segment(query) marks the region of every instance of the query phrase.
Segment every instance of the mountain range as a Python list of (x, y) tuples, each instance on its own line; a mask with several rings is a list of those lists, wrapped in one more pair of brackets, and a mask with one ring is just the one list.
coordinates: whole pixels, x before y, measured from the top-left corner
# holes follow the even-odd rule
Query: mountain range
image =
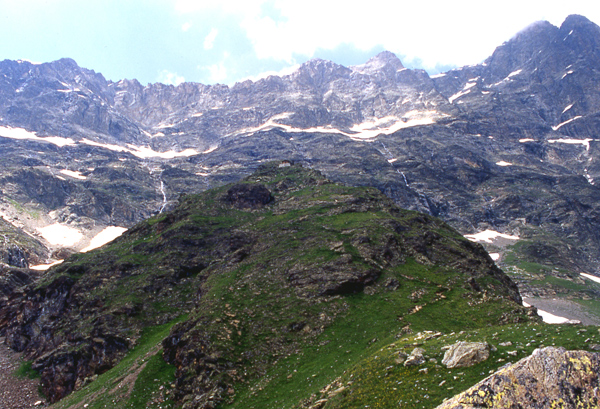
[[(263, 347), (293, 356), (280, 342), (313, 347), (311, 334), (323, 342), (314, 331), (320, 310), (308, 302), (302, 321), (286, 320), (290, 333), (302, 332), (302, 337), (270, 336), (246, 328), (252, 335), (240, 349), (208, 322), (228, 308), (210, 298), (237, 280), (257, 292), (250, 278), (270, 269), (260, 237), (274, 234), (269, 223), (302, 216), (296, 202), (312, 186), (373, 187), (395, 203), (379, 204), (396, 217), (399, 208), (426, 213), (420, 223), (430, 226), (436, 216), (471, 240), (482, 242), (493, 259), (511, 278), (498, 270), (478, 246), (469, 247), (445, 226), (436, 228), (419, 243), (410, 240), (413, 225), (365, 233), (342, 242), (314, 252), (335, 281), (313, 277), (299, 255), (296, 267), (284, 272), (292, 287), (280, 287), (278, 275), (266, 279), (279, 295), (309, 299), (382, 290), (383, 260), (395, 268), (415, 260), (418, 266), (454, 266), (453, 273), (493, 278), (473, 282), (463, 289), (499, 302), (507, 316), (501, 322), (523, 323), (532, 318), (517, 305), (522, 301), (513, 281), (527, 297), (558, 296), (576, 300), (591, 313), (600, 314), (590, 301), (600, 298), (600, 290), (593, 282), (600, 266), (600, 191), (595, 183), (600, 176), (598, 128), (600, 115), (600, 27), (583, 16), (570, 15), (559, 28), (547, 22), (536, 22), (499, 47), (482, 63), (431, 76), (424, 71), (405, 68), (394, 54), (384, 51), (362, 65), (349, 67), (322, 60), (309, 60), (292, 73), (228, 86), (187, 83), (175, 86), (124, 80), (115, 83), (67, 58), (44, 64), (7, 60), (0, 62), (0, 216), (3, 304), (0, 308), (0, 329), (14, 349), (25, 351), (39, 369), (47, 395), (54, 402), (113, 367), (139, 343), (150, 324), (166, 325), (165, 358), (178, 369), (173, 398), (186, 407), (211, 407), (209, 401), (227, 402), (228, 389), (250, 384), (267, 372), (266, 363), (236, 366), (235, 353), (257, 356)], [(319, 209), (327, 214), (369, 212), (372, 193), (314, 191), (309, 196), (326, 204), (339, 199), (352, 210)], [(239, 208), (253, 214), (271, 210), (256, 219), (236, 213), (245, 224), (234, 224), (220, 206)], [(389, 236), (413, 249), (385, 255), (379, 247)], [(215, 337), (226, 343), (198, 357), (192, 348)], [(287, 166), (300, 173), (280, 179), (272, 172), (273, 162)], [(222, 218), (215, 228), (196, 207)], [(93, 249), (122, 234), (105, 253)], [(234, 301), (239, 310), (230, 314), (250, 314), (241, 300)], [(212, 370), (230, 374), (216, 380), (205, 375)], [(188, 246), (204, 246), (208, 252), (193, 255)], [(63, 259), (63, 264), (35, 274), (27, 268), (42, 270)], [(441, 249), (434, 246), (441, 237), (452, 238)], [(430, 272), (419, 271), (417, 277), (427, 283)], [(251, 367), (252, 375), (229, 376)], [(348, 273), (349, 260), (361, 266)], [(241, 233), (221, 236), (231, 228)], [(104, 297), (115, 292), (122, 300)], [(147, 270), (155, 263), (162, 272)], [(307, 186), (294, 186), (298, 178)]]

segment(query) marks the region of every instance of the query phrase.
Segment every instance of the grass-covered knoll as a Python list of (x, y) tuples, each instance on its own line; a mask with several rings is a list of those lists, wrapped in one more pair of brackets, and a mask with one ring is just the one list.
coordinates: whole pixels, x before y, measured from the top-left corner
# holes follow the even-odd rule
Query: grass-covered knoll
[[(17, 301), (2, 311), (7, 319), (5, 327), (8, 342), (34, 360), (33, 368), (39, 371), (46, 394), (53, 402), (77, 390), (89, 397), (93, 388), (99, 388), (89, 404), (102, 405), (111, 379), (119, 379), (141, 354), (157, 355), (142, 335), (188, 312), (190, 317), (173, 327), (162, 344), (165, 360), (175, 368), (175, 373), (166, 371), (174, 386), (169, 398), (186, 408), (223, 406), (288, 408), (308, 398), (356, 363), (403, 333), (436, 327), (440, 330), (474, 329), (486, 326), (528, 320), (515, 285), (493, 263), (481, 246), (471, 243), (437, 219), (400, 209), (374, 188), (350, 188), (329, 182), (318, 172), (298, 166), (283, 168), (269, 163), (239, 183), (182, 198), (175, 209), (139, 224), (108, 245), (93, 252), (76, 255), (50, 271), (25, 294), (29, 302)], [(140, 372), (127, 404), (143, 408), (145, 397), (159, 393), (149, 378)], [(168, 368), (155, 357), (144, 367), (156, 374)]]

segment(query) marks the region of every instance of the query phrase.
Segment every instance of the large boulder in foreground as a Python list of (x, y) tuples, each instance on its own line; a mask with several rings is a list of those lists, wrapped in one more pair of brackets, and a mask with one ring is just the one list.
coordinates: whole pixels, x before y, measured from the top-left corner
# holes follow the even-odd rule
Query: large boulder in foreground
[(547, 347), (542, 349), (536, 349), (531, 356), (503, 368), (466, 391), (443, 403), (436, 409), (464, 409), (485, 408), (528, 409), (563, 408), (600, 408), (599, 380), (600, 372), (600, 354), (583, 351), (567, 351), (563, 348)]

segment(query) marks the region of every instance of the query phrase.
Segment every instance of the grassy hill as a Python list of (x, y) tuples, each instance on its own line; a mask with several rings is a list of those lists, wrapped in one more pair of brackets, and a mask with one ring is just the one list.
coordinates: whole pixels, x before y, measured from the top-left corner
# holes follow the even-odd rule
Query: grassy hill
[[(401, 399), (408, 407), (430, 407), (449, 395), (448, 387), (436, 387), (443, 379), (455, 377), (439, 366), (441, 343), (461, 338), (508, 339), (521, 343), (530, 332), (543, 331), (557, 343), (579, 341), (566, 329), (557, 337), (528, 309), (522, 307), (516, 286), (492, 261), (481, 246), (470, 242), (436, 218), (400, 209), (374, 188), (351, 188), (330, 182), (316, 171), (296, 165), (282, 167), (270, 162), (241, 182), (180, 199), (177, 208), (142, 222), (103, 248), (69, 258), (0, 309), (0, 325), (10, 346), (23, 351), (41, 377), (44, 391), (57, 408), (82, 407), (143, 408), (147, 407), (226, 408), (364, 407), (371, 402), (384, 402), (384, 408)], [(394, 353), (425, 343), (430, 360), (424, 367), (406, 367), (392, 363)], [(483, 373), (500, 365), (500, 355), (480, 368), (461, 371), (461, 385), (481, 378)], [(426, 385), (426, 394), (415, 389), (416, 384)], [(426, 330), (438, 335), (425, 342)], [(445, 382), (459, 389), (454, 378)], [(532, 343), (518, 352), (524, 354)]]

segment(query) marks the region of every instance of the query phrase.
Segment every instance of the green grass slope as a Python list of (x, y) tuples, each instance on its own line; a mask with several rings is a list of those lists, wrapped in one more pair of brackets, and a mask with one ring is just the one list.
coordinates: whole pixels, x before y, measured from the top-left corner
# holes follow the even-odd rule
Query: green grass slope
[(481, 246), (468, 241), (438, 219), (401, 209), (373, 188), (352, 188), (332, 183), (315, 171), (297, 166), (283, 167), (271, 162), (238, 184), (184, 197), (172, 212), (161, 214), (135, 226), (112, 243), (96, 251), (75, 255), (43, 276), (20, 297), (0, 309), (0, 325), (10, 345), (23, 352), (40, 373), (45, 393), (53, 403), (76, 391), (56, 407), (100, 407), (269, 408), (281, 408), (311, 405), (322, 389), (383, 349), (413, 333), (431, 329), (448, 333), (530, 321), (529, 310), (522, 307), (516, 286), (491, 260)]

